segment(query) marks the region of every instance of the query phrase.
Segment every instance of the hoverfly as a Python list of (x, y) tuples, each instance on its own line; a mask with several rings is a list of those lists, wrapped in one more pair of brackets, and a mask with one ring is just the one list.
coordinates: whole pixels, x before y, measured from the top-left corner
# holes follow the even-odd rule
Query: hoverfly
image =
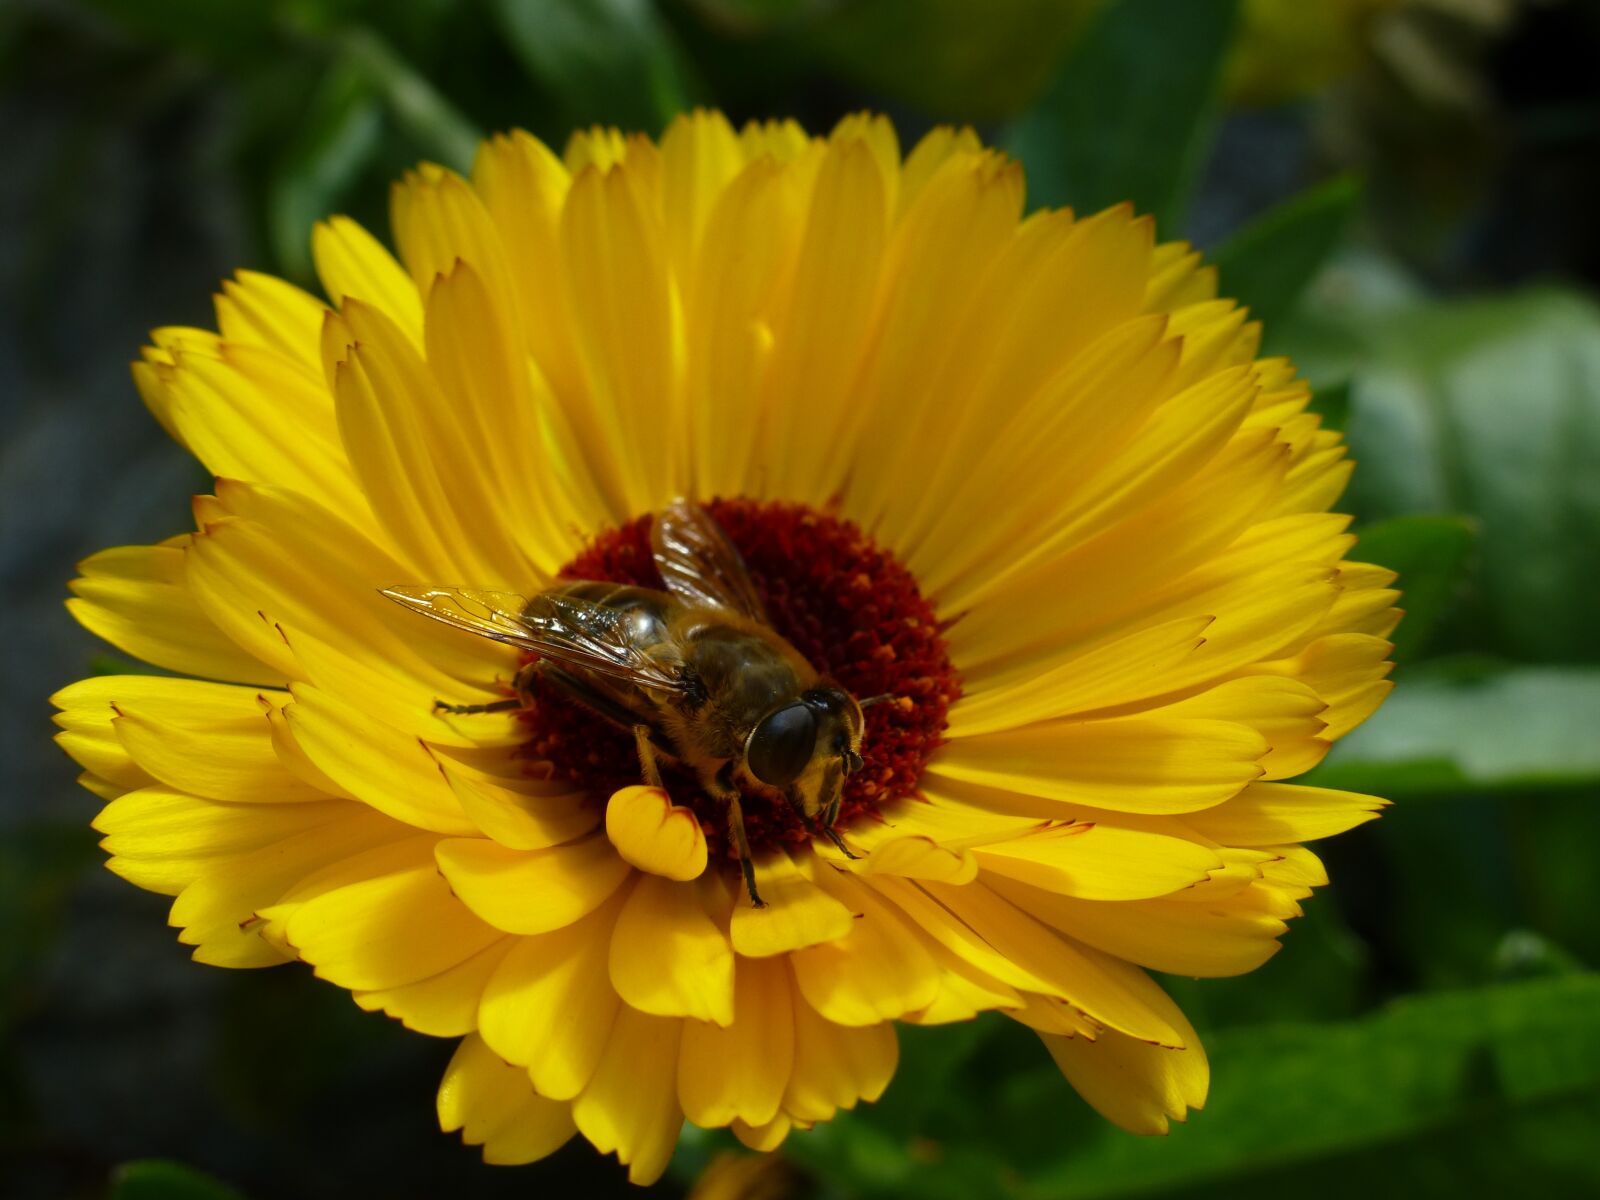
[(771, 625), (741, 556), (710, 512), (682, 498), (654, 516), (650, 546), (666, 590), (588, 581), (561, 583), (532, 596), (461, 588), (392, 586), (381, 593), (428, 618), (536, 654), (512, 682), (518, 698), (472, 707), (437, 704), (438, 711), (463, 714), (531, 706), (536, 677), (635, 736), (643, 782), (661, 787), (658, 755), (692, 768), (706, 794), (725, 806), (728, 827), (753, 905), (762, 907), (745, 830), (739, 782), (787, 803), (806, 826), (854, 859), (835, 829), (845, 778), (862, 765), (863, 708), (889, 696), (860, 701), (822, 675)]

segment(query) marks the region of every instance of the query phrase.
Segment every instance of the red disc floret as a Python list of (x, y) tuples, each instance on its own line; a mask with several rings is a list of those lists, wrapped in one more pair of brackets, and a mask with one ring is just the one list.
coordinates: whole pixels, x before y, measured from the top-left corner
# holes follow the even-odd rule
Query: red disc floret
[[(731, 499), (706, 504), (743, 556), (775, 628), (821, 672), (858, 697), (891, 696), (867, 710), (863, 746), (864, 766), (847, 780), (837, 826), (842, 831), (874, 816), (883, 800), (911, 794), (932, 751), (942, 742), (949, 708), (961, 693), (935, 614), (906, 567), (850, 522), (799, 504)], [(547, 688), (536, 690), (536, 703), (521, 714), (529, 730), (525, 753), (603, 799), (619, 788), (640, 782), (633, 737), (572, 700)], [(650, 515), (599, 535), (561, 571), (561, 577), (663, 587), (649, 547)], [(810, 840), (810, 833), (783, 802), (752, 792), (742, 803), (747, 834), (754, 850)], [(692, 772), (664, 763), (664, 781), (675, 802), (694, 809), (715, 855), (733, 859), (720, 806), (702, 792)]]

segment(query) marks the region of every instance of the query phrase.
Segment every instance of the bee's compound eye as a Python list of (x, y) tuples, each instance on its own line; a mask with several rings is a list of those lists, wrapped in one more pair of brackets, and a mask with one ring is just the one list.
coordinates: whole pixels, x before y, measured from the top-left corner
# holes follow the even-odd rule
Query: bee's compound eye
[(781, 787), (793, 782), (805, 769), (813, 755), (817, 734), (816, 718), (804, 703), (796, 702), (770, 714), (759, 723), (751, 734), (746, 747), (746, 762), (754, 777), (769, 785)]

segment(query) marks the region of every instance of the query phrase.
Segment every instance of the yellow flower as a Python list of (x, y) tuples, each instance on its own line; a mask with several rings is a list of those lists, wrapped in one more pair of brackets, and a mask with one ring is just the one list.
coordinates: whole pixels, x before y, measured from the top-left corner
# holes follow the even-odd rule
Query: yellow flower
[[(1230, 976), (1261, 964), (1324, 871), (1303, 843), (1370, 820), (1380, 800), (1287, 784), (1382, 700), (1394, 596), (1389, 571), (1347, 562), (1346, 519), (1326, 514), (1349, 474), (1339, 435), (1321, 429), (1288, 362), (1254, 359), (1259, 333), (1184, 244), (1161, 244), (1130, 209), (1022, 216), (1022, 172), (967, 131), (935, 130), (903, 158), (887, 121), (857, 116), (818, 139), (785, 122), (733, 131), (719, 114), (695, 113), (654, 142), (600, 130), (574, 137), (563, 160), (520, 132), (484, 144), (470, 181), (426, 165), (394, 189), (395, 257), (347, 218), (317, 228), (314, 254), (331, 306), (274, 278), (242, 272), (217, 296), (218, 331), (160, 328), (134, 374), (153, 413), (217, 478), (191, 533), (86, 559), (70, 605), (80, 622), (124, 651), (180, 675), (89, 678), (59, 693), (61, 741), (107, 804), (97, 820), (114, 872), (175, 899), (170, 919), (200, 962), (251, 968), (295, 959), (421, 1033), (462, 1039), (439, 1093), (440, 1119), (495, 1162), (529, 1162), (580, 1133), (646, 1183), (664, 1170), (684, 1118), (764, 1148), (883, 1091), (896, 1067), (895, 1021), (938, 1025), (996, 1009), (1036, 1029), (1074, 1087), (1113, 1122), (1150, 1134), (1204, 1102), (1209, 1071), (1194, 1030), (1144, 970)], [(653, 582), (649, 517), (681, 495), (701, 500), (744, 554), (776, 628), (855, 696), (892, 695), (872, 709), (836, 827), (852, 859), (747, 782), (743, 802), (764, 908), (752, 906), (717, 805), (682, 771), (643, 789), (632, 738), (585, 707), (545, 690), (515, 710), (451, 716), (433, 707), (502, 701), (520, 662), (516, 650), (424, 620), (378, 594), (389, 585), (461, 585), (535, 594), (561, 577)]]

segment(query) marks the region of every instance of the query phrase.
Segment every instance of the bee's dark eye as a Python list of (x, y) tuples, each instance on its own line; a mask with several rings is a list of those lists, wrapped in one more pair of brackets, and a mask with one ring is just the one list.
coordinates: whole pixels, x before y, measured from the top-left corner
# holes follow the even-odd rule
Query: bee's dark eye
[(816, 744), (817, 730), (815, 716), (805, 704), (797, 702), (771, 713), (758, 724), (748, 740), (746, 751), (747, 765), (756, 778), (769, 785), (781, 787), (793, 782), (804, 770), (810, 761)]

